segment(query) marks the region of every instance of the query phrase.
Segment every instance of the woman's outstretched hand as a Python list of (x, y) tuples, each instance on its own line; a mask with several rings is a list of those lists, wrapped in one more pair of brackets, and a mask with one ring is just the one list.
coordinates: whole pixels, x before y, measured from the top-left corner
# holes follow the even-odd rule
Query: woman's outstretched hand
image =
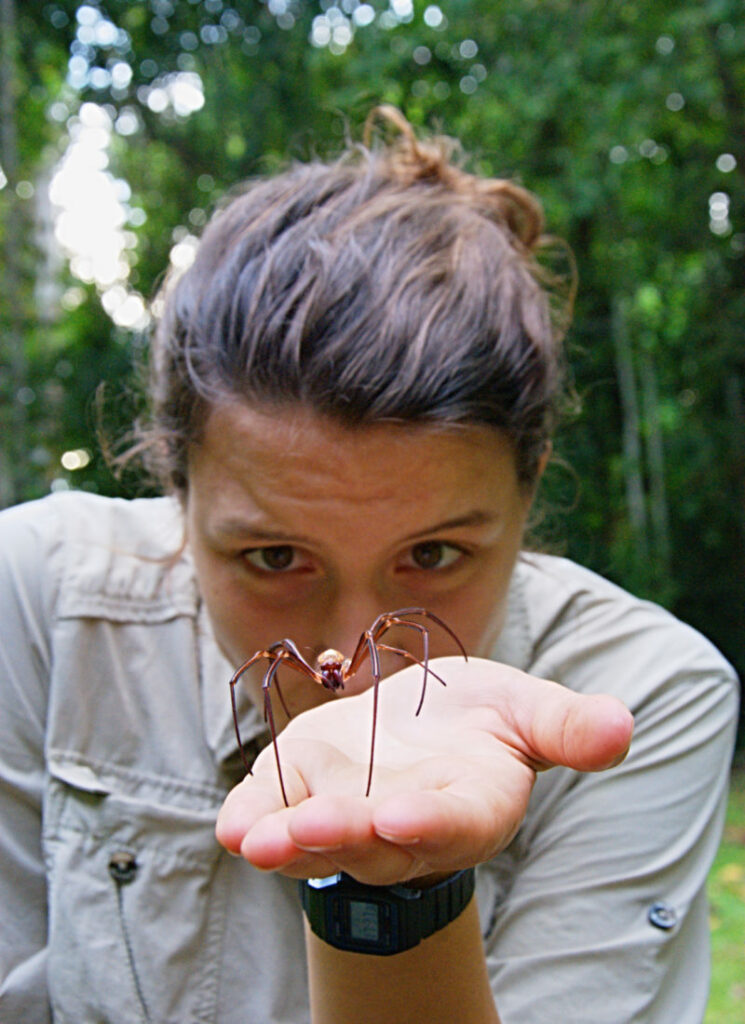
[(421, 714), (415, 716), (422, 684), (422, 669), (413, 665), (381, 681), (372, 788), (366, 797), (373, 711), (373, 691), (331, 701), (296, 717), (281, 733), (278, 743), (289, 808), (284, 805), (272, 746), (262, 751), (250, 775), (228, 795), (217, 821), (217, 840), (262, 870), (277, 870), (294, 877), (326, 876), (342, 870), (369, 884), (390, 884), (430, 875), (444, 875), (493, 857), (509, 843), (524, 818), (536, 773), (560, 764), (581, 771), (601, 771), (622, 761), (631, 739), (633, 720), (628, 710), (613, 696), (581, 696), (561, 686), (490, 661), (478, 659), (441, 658), (430, 664), (447, 686), (430, 677)]

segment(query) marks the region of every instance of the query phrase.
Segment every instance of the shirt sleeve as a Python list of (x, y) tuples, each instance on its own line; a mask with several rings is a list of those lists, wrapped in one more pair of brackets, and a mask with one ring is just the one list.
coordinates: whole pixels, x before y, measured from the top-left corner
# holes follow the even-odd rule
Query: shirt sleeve
[(45, 774), (44, 742), (50, 659), (50, 625), (56, 588), (53, 550), (55, 529), (54, 501), (47, 500), (14, 507), (0, 514), (0, 733), (0, 901), (3, 923), (0, 932), (0, 1020), (50, 1021), (46, 979), (47, 912), (46, 883), (41, 837), (42, 801)]
[(620, 697), (635, 714), (635, 733), (627, 759), (619, 768), (591, 775), (557, 768), (539, 777), (525, 823), (501, 865), (502, 899), (494, 908), (486, 947), (495, 996), (503, 1024), (526, 1020), (538, 1024), (590, 1019), (596, 1024), (701, 1024), (708, 996), (709, 963), (706, 879), (721, 837), (737, 711), (737, 682), (734, 672), (705, 639), (660, 610), (632, 601), (611, 601), (574, 617), (552, 636), (530, 671), (583, 692), (608, 692)]

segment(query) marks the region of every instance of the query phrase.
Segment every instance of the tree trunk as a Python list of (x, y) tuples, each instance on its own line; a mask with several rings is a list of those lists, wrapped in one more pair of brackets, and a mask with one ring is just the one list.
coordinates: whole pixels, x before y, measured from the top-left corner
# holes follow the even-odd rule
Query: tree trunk
[(9, 505), (21, 499), (23, 468), (26, 456), (27, 415), (21, 390), (26, 382), (26, 363), (23, 338), (22, 276), (21, 261), (24, 244), (23, 215), (16, 189), (18, 182), (18, 150), (16, 116), (17, 68), (17, 41), (14, 0), (0, 0), (0, 126), (0, 164), (7, 180), (0, 215), (4, 215), (4, 241), (0, 285), (0, 391), (5, 392), (0, 407), (0, 508)]
[(647, 518), (642, 467), (642, 452), (640, 419), (631, 340), (629, 336), (623, 299), (618, 297), (613, 301), (612, 328), (617, 376), (622, 412), (623, 467), (625, 483), (626, 500), (634, 546), (634, 552), (637, 569), (644, 571), (648, 561), (649, 550)]
[(668, 576), (670, 565), (670, 540), (669, 517), (665, 478), (665, 467), (663, 443), (659, 417), (659, 401), (656, 371), (652, 357), (646, 351), (640, 358), (640, 375), (643, 407), (647, 441), (646, 447), (649, 489), (651, 529), (654, 547), (653, 558), (655, 574), (662, 580)]

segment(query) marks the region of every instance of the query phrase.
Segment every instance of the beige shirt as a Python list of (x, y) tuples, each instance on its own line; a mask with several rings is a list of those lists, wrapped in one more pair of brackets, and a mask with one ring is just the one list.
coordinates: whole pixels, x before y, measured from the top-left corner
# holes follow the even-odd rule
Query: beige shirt
[[(188, 552), (180, 552), (182, 529), (178, 506), (169, 499), (124, 502), (73, 491), (0, 514), (0, 1019), (4, 1022), (109, 1022), (303, 1024), (308, 1018), (304, 945), (295, 882), (256, 871), (223, 851), (213, 839), (214, 818), (226, 791), (240, 776), (227, 684), (232, 669), (217, 649), (201, 605)], [(621, 767), (595, 776), (558, 768), (539, 776), (524, 824), (508, 850), (478, 869), (477, 892), (493, 989), (503, 1024), (624, 1024), (697, 1024), (702, 1020), (708, 989), (708, 935), (704, 882), (720, 837), (737, 706), (737, 684), (732, 670), (706, 640), (668, 614), (564, 559), (524, 554), (514, 574), (507, 622), (494, 657), (582, 692), (616, 693), (636, 715), (636, 731), (629, 756)], [(243, 706), (245, 735), (258, 737), (264, 728), (252, 708)]]

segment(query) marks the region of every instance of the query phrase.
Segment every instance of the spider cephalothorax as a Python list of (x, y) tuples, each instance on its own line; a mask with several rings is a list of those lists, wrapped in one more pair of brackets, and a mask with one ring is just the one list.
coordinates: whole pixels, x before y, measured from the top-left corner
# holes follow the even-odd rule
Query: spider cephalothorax
[(328, 689), (334, 691), (344, 688), (345, 683), (349, 676), (350, 659), (345, 658), (339, 651), (332, 649), (327, 649), (317, 656), (316, 663), (316, 669), (321, 678), (321, 684)]

